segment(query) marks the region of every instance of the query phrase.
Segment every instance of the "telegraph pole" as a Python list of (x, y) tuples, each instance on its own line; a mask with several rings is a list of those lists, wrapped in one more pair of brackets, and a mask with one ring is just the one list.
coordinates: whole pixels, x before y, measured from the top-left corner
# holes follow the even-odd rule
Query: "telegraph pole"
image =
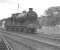
[(19, 2), (18, 4), (18, 8), (17, 8), (19, 11)]
[(17, 10), (19, 13), (19, 7), (20, 9), (19, 4), (19, 0), (17, 0)]

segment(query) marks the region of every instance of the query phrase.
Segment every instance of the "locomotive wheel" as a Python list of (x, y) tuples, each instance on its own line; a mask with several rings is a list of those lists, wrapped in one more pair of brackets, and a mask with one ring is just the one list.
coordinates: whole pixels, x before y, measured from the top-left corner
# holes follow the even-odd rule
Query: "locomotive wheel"
[(8, 31), (11, 31), (11, 28), (8, 28)]
[(9, 29), (7, 25), (6, 28), (7, 31)]
[(34, 33), (35, 31), (35, 29), (33, 28), (29, 28), (28, 31), (28, 33)]
[(14, 28), (11, 28), (11, 31), (14, 31)]
[(27, 32), (27, 28), (23, 28), (25, 29), (22, 31), (26, 33)]
[(21, 32), (21, 28), (17, 28), (17, 31), (20, 32)]
[(30, 33), (33, 31), (30, 29), (27, 31)]
[(31, 28), (28, 28), (27, 31), (27, 33), (31, 33), (32, 32)]
[(19, 32), (19, 28), (16, 28), (16, 31)]
[(20, 31), (23, 32), (24, 30), (22, 27)]
[(8, 28), (5, 29), (8, 30)]

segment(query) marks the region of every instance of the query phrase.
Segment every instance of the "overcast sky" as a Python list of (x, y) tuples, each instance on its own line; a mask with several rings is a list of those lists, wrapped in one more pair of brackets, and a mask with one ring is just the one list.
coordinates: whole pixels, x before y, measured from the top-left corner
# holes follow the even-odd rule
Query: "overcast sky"
[[(24, 10), (28, 11), (28, 8), (34, 8), (34, 11), (36, 11), (38, 15), (38, 16), (42, 15), (47, 8), (54, 6), (60, 6), (60, 0), (0, 0), (0, 19), (6, 18), (11, 16), (12, 13), (21, 12)], [(20, 7), (18, 12), (17, 7), (17, 6), (18, 2)]]

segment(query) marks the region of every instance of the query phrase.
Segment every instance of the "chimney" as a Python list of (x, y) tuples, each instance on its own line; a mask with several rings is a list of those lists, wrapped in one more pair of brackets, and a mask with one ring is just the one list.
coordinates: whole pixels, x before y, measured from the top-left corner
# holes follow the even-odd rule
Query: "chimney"
[(29, 8), (29, 11), (33, 11), (33, 8)]

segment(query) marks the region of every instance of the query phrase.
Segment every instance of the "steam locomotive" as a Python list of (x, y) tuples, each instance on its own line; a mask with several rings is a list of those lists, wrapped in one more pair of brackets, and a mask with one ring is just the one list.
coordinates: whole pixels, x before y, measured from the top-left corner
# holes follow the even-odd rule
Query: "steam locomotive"
[(34, 12), (32, 8), (29, 8), (29, 12), (23, 11), (23, 13), (19, 13), (11, 14), (13, 15), (9, 18), (5, 20), (4, 26), (5, 30), (11, 31), (20, 32), (30, 33), (34, 33), (38, 30), (36, 29), (39, 28), (39, 23), (37, 19), (37, 15), (36, 12)]

